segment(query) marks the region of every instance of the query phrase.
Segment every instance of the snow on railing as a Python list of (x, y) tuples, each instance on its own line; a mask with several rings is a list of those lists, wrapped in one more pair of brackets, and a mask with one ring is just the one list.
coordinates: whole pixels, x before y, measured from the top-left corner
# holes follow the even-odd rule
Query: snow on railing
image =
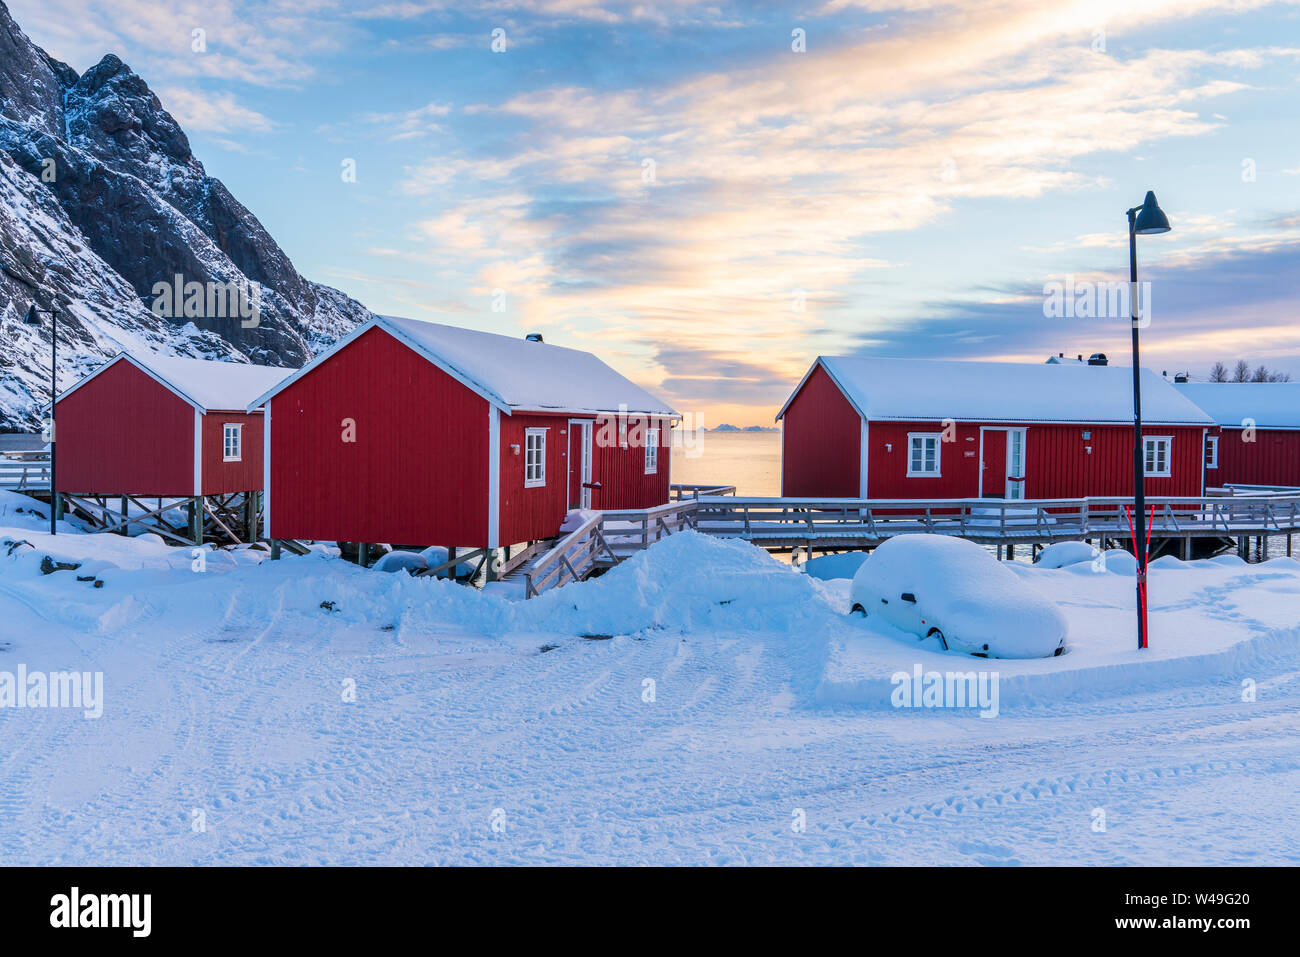
[(640, 510), (598, 511), (534, 563), (525, 574), (525, 597), (531, 598), (550, 588), (558, 587), (571, 581), (584, 581), (599, 564), (612, 565), (669, 535), (693, 526), (698, 503), (693, 499)]
[[(823, 542), (869, 547), (895, 535), (914, 533), (944, 534), (980, 542), (1038, 543), (1094, 537), (1129, 538), (1131, 498), (1117, 497), (1040, 500), (965, 499), (909, 500), (740, 497), (729, 494), (685, 499), (648, 509), (596, 512), (537, 561), (526, 574), (526, 596), (531, 598), (550, 588), (587, 578), (595, 568), (618, 562), (668, 536), (688, 528), (717, 537), (742, 538), (767, 547), (787, 547)], [(1300, 492), (1240, 496), (1148, 497), (1150, 533), (1158, 537), (1229, 537), (1300, 533)]]
[(0, 455), (0, 488), (23, 492), (30, 491), (48, 491), (50, 487), (50, 456), (48, 452), (26, 452)]

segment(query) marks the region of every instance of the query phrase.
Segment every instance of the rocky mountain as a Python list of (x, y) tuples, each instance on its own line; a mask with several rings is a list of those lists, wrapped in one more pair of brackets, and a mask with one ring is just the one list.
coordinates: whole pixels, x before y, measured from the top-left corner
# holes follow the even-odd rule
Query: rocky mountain
[(30, 304), (58, 311), (60, 389), (121, 348), (150, 349), (177, 355), (297, 367), (371, 315), (365, 307), (334, 289), (305, 279), (262, 225), (192, 153), (187, 136), (141, 77), (111, 53), (83, 75), (49, 56), (25, 36), (0, 0), (0, 431), (34, 429), (39, 407), (48, 400), (50, 325), (27, 326), (22, 321)]

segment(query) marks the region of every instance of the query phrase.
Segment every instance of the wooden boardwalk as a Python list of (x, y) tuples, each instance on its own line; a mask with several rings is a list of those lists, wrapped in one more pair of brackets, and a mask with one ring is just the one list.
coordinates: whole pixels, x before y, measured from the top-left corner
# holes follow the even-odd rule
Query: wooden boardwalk
[(50, 488), (50, 456), (47, 452), (11, 452), (0, 454), (0, 488), (26, 494), (34, 492), (48, 493)]
[[(1085, 540), (1118, 544), (1131, 540), (1130, 498), (1101, 498), (1019, 501), (981, 499), (923, 501), (744, 497), (701, 494), (646, 510), (598, 512), (523, 570), (528, 598), (608, 567), (687, 527), (720, 538), (738, 538), (772, 550), (869, 550), (896, 535), (918, 533), (949, 535), (995, 546), (1044, 546), (1058, 541)], [(1225, 545), (1251, 537), (1286, 536), (1289, 555), (1291, 535), (1300, 533), (1300, 492), (1290, 491), (1147, 499), (1152, 542), (1190, 557), (1196, 540), (1208, 540)]]

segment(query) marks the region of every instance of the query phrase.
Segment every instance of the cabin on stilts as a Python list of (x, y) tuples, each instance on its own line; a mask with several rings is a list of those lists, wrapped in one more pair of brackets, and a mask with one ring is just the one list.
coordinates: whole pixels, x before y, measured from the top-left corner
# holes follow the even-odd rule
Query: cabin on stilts
[(1212, 487), (1300, 488), (1300, 383), (1179, 383), (1174, 387), (1217, 422), (1218, 433), (1207, 436), (1205, 451), (1206, 485)]
[(247, 410), (248, 403), (290, 373), (289, 369), (230, 362), (191, 359), (140, 352), (120, 353), (59, 395), (54, 409), (58, 462), (54, 506), (59, 515), (69, 511), (99, 530), (121, 532), (148, 530), (173, 543), (249, 543), (257, 538), (263, 475), (262, 412)]
[[(1042, 500), (1133, 494), (1133, 403), (1132, 369), (1092, 363), (1040, 364), (861, 357), (819, 357), (776, 416), (783, 426), (782, 496), (791, 497), (926, 501), (975, 498)], [(1203, 453), (1208, 433), (1217, 432), (1216, 422), (1154, 371), (1142, 370), (1143, 452), (1148, 496), (1201, 496), (1205, 485)]]
[[(518, 338), (396, 317), (376, 317), (248, 406), (265, 410), (265, 537), (273, 541), (334, 541), (356, 547), (362, 565), (372, 544), (401, 548), (446, 547), (451, 558), (472, 563), (514, 548), (513, 559), (557, 535), (569, 511), (644, 508), (669, 501), (670, 429), (679, 416), (675, 411), (588, 352), (546, 344), (537, 334)], [(488, 577), (502, 571), (502, 562), (487, 561)]]

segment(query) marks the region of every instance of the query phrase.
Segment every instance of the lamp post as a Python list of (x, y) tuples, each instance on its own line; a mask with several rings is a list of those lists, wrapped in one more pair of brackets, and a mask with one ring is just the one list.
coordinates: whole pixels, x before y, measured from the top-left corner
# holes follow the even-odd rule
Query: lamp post
[(1145, 453), (1142, 432), (1139, 345), (1140, 312), (1138, 290), (1136, 242), (1137, 235), (1150, 235), (1168, 232), (1171, 228), (1165, 213), (1159, 207), (1153, 191), (1148, 191), (1142, 205), (1127, 210), (1129, 229), (1130, 279), (1130, 316), (1131, 320), (1134, 411), (1134, 471), (1135, 493), (1134, 550), (1137, 563), (1136, 578), (1138, 635), (1139, 649), (1148, 648), (1147, 609), (1147, 528), (1145, 506)]
[(51, 495), (50, 510), (50, 535), (57, 535), (58, 497), (56, 479), (56, 441), (55, 408), (57, 397), (57, 310), (41, 310), (33, 303), (24, 319), (25, 325), (40, 326), (40, 315), (48, 315), (51, 319), (51, 371), (50, 386), (51, 392), (50, 415), (50, 491)]

